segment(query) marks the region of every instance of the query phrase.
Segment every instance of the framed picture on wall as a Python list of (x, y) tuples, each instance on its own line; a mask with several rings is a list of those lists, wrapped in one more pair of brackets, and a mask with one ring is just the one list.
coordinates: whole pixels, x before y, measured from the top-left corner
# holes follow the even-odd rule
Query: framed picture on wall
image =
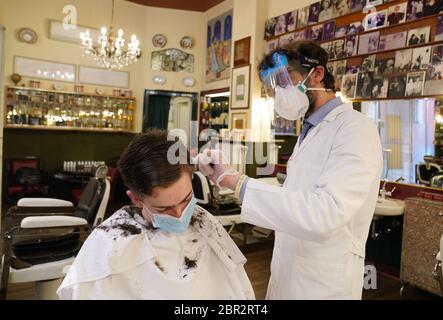
[(250, 59), (250, 49), (251, 37), (248, 37), (243, 39), (235, 41), (234, 48), (234, 67), (244, 66), (245, 65), (249, 65)]
[(234, 68), (232, 72), (231, 97), (232, 104), (231, 105), (231, 109), (249, 109), (249, 102), (250, 80), (250, 65), (249, 65), (237, 68)]
[(247, 127), (247, 114), (246, 112), (242, 112), (240, 113), (232, 113), (231, 116), (231, 129), (234, 130), (245, 130)]

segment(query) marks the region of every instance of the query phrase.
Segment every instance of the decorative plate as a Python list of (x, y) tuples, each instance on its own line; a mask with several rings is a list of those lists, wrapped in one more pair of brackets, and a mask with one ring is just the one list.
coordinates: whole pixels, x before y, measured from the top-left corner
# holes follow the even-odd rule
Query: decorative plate
[(166, 45), (167, 41), (167, 39), (164, 35), (160, 34), (155, 34), (152, 39), (152, 44), (153, 42), (154, 47), (158, 48), (162, 48)]
[(192, 48), (194, 44), (194, 40), (193, 38), (189, 36), (185, 36), (180, 40), (180, 44), (183, 49), (190, 49)]
[(189, 87), (193, 87), (195, 85), (196, 81), (193, 77), (186, 77), (184, 78), (183, 78), (182, 82), (184, 86)]
[(166, 82), (166, 77), (162, 75), (156, 75), (155, 77), (154, 75), (153, 82), (156, 84), (160, 85), (164, 85)]
[(18, 37), (21, 42), (32, 44), (36, 42), (37, 42), (38, 37), (35, 31), (29, 28), (21, 28), (18, 32)]

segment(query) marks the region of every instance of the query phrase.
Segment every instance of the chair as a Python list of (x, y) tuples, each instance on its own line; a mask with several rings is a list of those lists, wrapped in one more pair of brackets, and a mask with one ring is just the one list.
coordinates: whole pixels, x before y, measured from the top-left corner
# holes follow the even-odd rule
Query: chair
[(423, 163), (419, 163), (416, 167), (417, 182), (422, 184), (425, 185), (430, 186), (431, 182), (432, 176), (440, 172), (442, 172), (442, 169), (438, 164), (434, 163), (425, 163), (421, 162)]
[(15, 203), (20, 198), (27, 196), (31, 196), (42, 195), (47, 192), (47, 187), (42, 185), (36, 186), (27, 187), (16, 182), (17, 173), (19, 170), (25, 168), (40, 169), (40, 162), (39, 158), (33, 157), (25, 157), (27, 158), (15, 159), (10, 159), (7, 163), (8, 167), (7, 168), (7, 184), (6, 188), (7, 200), (8, 203)]
[(99, 166), (94, 177), (90, 179), (76, 208), (71, 202), (63, 200), (46, 198), (26, 198), (19, 200), (16, 206), (10, 208), (7, 213), (5, 221), (5, 231), (3, 236), (4, 248), (2, 255), (1, 286), (0, 299), (6, 299), (8, 283), (37, 282), (37, 295), (42, 299), (57, 299), (55, 292), (64, 277), (64, 269), (72, 264), (84, 240), (79, 236), (89, 234), (90, 230), (101, 223), (106, 212), (110, 191), (110, 185), (106, 166)]
[(210, 186), (210, 185), (206, 176), (204, 176), (201, 172), (195, 171), (192, 178), (193, 191), (198, 203), (202, 205), (208, 205), (210, 204), (210, 200), (212, 197)]

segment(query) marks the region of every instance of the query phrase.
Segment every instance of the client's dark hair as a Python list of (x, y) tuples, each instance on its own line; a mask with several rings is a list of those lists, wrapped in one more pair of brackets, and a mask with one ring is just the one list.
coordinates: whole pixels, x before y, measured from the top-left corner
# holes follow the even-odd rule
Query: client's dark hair
[[(185, 146), (180, 142), (176, 141), (168, 141), (168, 134), (164, 130), (152, 129), (135, 137), (121, 156), (118, 167), (120, 172), (127, 187), (138, 196), (151, 195), (154, 188), (159, 187), (167, 187), (175, 183), (182, 176), (183, 172), (190, 174), (192, 173), (192, 167), (189, 160), (189, 153)], [(175, 153), (178, 158), (178, 164), (171, 164), (168, 160), (168, 151), (173, 145), (177, 153)], [(185, 155), (186, 159), (182, 159)]]
[(298, 41), (278, 49), (264, 56), (259, 65), (258, 70), (259, 72), (273, 66), (273, 62), (272, 55), (276, 52), (283, 54), (287, 57), (289, 66), (301, 74), (305, 76), (307, 75), (312, 67), (319, 66), (323, 66), (325, 70), (322, 82), (325, 88), (335, 91), (335, 80), (333, 75), (327, 70), (328, 56), (327, 51), (313, 41)]

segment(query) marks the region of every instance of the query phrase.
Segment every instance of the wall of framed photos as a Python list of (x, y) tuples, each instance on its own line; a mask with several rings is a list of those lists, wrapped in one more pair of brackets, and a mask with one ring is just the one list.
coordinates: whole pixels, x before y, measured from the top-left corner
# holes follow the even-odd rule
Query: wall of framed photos
[(318, 42), (328, 53), (330, 61), (327, 67), (336, 79), (336, 87), (347, 100), (362, 101), (442, 96), (443, 90), (443, 0), (396, 0), (392, 1), (374, 0), (324, 0), (267, 20), (265, 30), (266, 51), (268, 52), (300, 40), (312, 40)]

